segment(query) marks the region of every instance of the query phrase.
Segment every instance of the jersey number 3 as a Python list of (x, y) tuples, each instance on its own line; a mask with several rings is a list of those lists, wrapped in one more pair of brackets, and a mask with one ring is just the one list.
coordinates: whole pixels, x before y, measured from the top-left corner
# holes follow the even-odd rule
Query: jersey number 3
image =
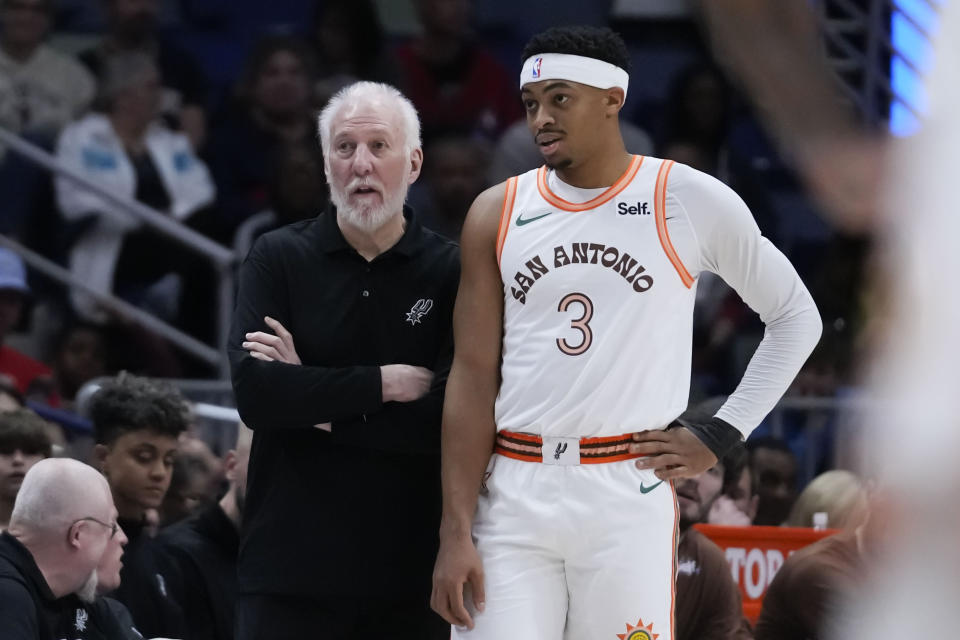
[(572, 304), (577, 304), (582, 306), (583, 313), (580, 317), (571, 321), (570, 326), (583, 334), (580, 344), (572, 345), (565, 339), (556, 339), (556, 343), (561, 352), (573, 356), (581, 355), (589, 349), (592, 343), (593, 335), (589, 323), (593, 315), (593, 303), (587, 295), (580, 293), (571, 293), (562, 298), (558, 306), (558, 312), (566, 312)]

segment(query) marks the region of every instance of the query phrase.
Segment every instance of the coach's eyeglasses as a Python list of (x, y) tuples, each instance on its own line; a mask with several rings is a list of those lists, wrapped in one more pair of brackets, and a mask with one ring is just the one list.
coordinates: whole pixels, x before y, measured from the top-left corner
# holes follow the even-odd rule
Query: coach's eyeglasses
[(103, 526), (111, 530), (110, 539), (112, 539), (116, 534), (120, 527), (116, 521), (112, 524), (104, 522), (92, 517), (85, 517), (76, 520), (70, 525), (71, 527), (75, 524), (82, 521), (89, 521), (94, 522)]

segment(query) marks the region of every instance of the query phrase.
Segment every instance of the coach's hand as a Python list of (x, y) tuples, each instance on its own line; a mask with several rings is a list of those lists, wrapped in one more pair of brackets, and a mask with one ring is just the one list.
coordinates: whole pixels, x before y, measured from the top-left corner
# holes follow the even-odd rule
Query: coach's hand
[(485, 604), (484, 581), (482, 562), (469, 534), (458, 536), (441, 537), (439, 551), (434, 571), (431, 604), (432, 609), (451, 624), (472, 629), (475, 624), (464, 603), (465, 586), (469, 585), (474, 606), (477, 612), (483, 612)]
[(698, 438), (685, 427), (677, 426), (668, 429), (644, 431), (632, 434), (634, 442), (629, 446), (630, 453), (638, 453), (646, 455), (635, 462), (637, 469), (653, 469), (660, 480), (670, 480), (695, 476), (712, 467), (718, 462), (713, 452)]
[(380, 366), (382, 385), (382, 402), (394, 401), (399, 402), (410, 402), (420, 399), (428, 393), (433, 379), (433, 372), (423, 367), (399, 364)]
[(246, 340), (242, 345), (254, 358), (268, 362), (276, 361), (300, 366), (301, 362), (295, 348), (292, 335), (285, 329), (281, 323), (267, 315), (264, 319), (267, 325), (275, 331), (276, 335), (258, 331), (245, 334)]

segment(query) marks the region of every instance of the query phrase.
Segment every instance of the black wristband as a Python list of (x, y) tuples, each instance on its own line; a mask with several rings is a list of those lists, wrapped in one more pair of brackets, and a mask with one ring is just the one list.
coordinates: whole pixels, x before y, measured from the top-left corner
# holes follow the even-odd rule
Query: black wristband
[(723, 420), (713, 416), (708, 422), (695, 422), (679, 417), (672, 426), (682, 426), (687, 428), (712, 451), (719, 461), (732, 449), (742, 441), (742, 435), (739, 430)]

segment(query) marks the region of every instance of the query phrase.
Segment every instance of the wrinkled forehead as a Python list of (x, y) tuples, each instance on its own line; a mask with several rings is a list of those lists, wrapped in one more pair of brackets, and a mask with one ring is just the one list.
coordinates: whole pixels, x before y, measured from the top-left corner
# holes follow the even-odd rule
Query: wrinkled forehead
[(381, 100), (366, 100), (361, 102), (355, 102), (343, 105), (336, 113), (331, 123), (331, 136), (335, 137), (349, 133), (379, 133), (397, 137), (403, 135), (398, 110), (390, 108), (390, 105)]

